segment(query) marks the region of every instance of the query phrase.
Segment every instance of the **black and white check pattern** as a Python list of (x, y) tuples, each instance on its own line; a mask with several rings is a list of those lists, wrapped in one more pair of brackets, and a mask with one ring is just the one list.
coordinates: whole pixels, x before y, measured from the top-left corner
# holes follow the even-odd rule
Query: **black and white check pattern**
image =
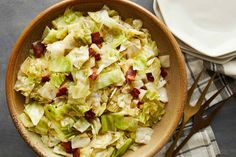
[[(226, 86), (221, 93), (215, 99), (210, 106), (212, 106), (231, 96), (236, 93), (235, 84), (235, 80), (224, 75), (223, 74), (222, 66), (220, 65), (205, 61), (189, 55), (183, 52), (185, 58), (186, 66), (188, 81), (188, 87), (192, 87), (191, 86), (200, 72), (205, 68), (206, 69), (203, 73), (201, 78), (198, 84), (198, 86), (193, 95), (191, 102), (194, 105), (208, 81), (215, 72), (219, 72), (218, 73), (209, 89), (205, 99), (207, 99), (220, 89), (222, 87)], [(195, 134), (183, 148), (179, 153), (178, 157), (213, 157), (220, 156), (220, 151), (217, 144), (213, 131), (210, 126)], [(164, 157), (165, 153), (172, 141), (172, 138), (169, 143), (157, 154), (156, 153), (155, 157)], [(178, 142), (179, 143), (184, 139), (190, 130), (192, 124), (190, 122), (186, 127), (183, 135)], [(160, 17), (160, 13), (156, 6), (157, 4), (156, 0), (154, 0), (153, 8), (156, 15)]]

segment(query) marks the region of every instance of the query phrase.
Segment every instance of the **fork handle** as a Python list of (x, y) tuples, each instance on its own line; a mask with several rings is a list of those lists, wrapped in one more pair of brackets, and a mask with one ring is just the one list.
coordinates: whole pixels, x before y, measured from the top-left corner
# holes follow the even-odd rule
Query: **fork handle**
[(183, 122), (181, 124), (179, 131), (178, 131), (176, 136), (173, 142), (167, 151), (165, 155), (165, 157), (173, 157), (173, 155), (174, 149), (176, 145), (178, 140), (182, 134), (183, 132), (183, 130), (186, 124), (185, 120), (183, 118)]
[(192, 128), (190, 132), (187, 136), (182, 142), (173, 152), (173, 157), (177, 156), (177, 155), (179, 152), (183, 147), (189, 140), (197, 131), (196, 130)]

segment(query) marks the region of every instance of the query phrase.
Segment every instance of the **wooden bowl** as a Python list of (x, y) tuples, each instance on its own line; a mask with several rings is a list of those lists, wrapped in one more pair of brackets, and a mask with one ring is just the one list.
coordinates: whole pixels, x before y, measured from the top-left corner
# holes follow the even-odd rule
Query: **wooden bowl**
[(129, 17), (141, 19), (144, 23), (144, 27), (150, 31), (153, 39), (157, 41), (161, 55), (170, 55), (170, 61), (171, 65), (169, 69), (167, 78), (168, 82), (167, 88), (169, 100), (169, 102), (166, 107), (166, 113), (163, 118), (154, 128), (154, 133), (149, 144), (143, 146), (135, 152), (131, 151), (125, 154), (125, 156), (141, 157), (152, 156), (160, 150), (165, 145), (177, 126), (181, 117), (186, 96), (186, 92), (187, 80), (185, 68), (184, 59), (177, 43), (172, 35), (165, 25), (161, 22), (151, 13), (138, 5), (132, 2), (125, 0), (64, 0), (50, 7), (41, 13), (28, 25), (20, 36), (15, 45), (9, 59), (7, 68), (6, 81), (6, 92), (9, 110), (16, 127), (26, 142), (41, 156), (45, 156), (56, 157), (57, 155), (53, 154), (51, 150), (43, 145), (38, 135), (27, 130), (20, 121), (18, 117), (22, 112), (24, 108), (24, 97), (19, 94), (20, 93), (15, 92), (13, 88), (16, 81), (17, 73), (22, 63), (28, 55), (28, 51), (30, 48), (32, 42), (40, 39), (45, 26), (50, 25), (51, 21), (63, 13), (67, 7), (73, 7), (81, 11), (95, 11), (100, 9), (105, 4), (111, 8), (117, 10), (122, 17), (124, 19)]

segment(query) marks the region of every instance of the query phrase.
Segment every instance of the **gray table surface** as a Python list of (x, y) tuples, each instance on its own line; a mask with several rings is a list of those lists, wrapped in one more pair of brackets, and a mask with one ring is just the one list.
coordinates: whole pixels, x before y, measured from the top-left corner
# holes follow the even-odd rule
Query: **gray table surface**
[[(0, 66), (0, 107), (0, 157), (32, 157), (37, 156), (32, 150), (24, 141), (20, 136), (15, 127), (13, 123), (9, 114), (5, 97), (5, 74), (6, 70), (7, 60), (15, 41), (23, 29), (29, 22), (32, 18), (36, 16), (39, 12), (43, 10), (49, 6), (59, 1), (60, 0), (0, 0)], [(234, 97), (225, 107), (213, 122), (212, 126), (216, 136), (216, 138), (223, 156), (228, 157), (236, 157), (236, 98)], [(133, 0), (137, 3), (143, 6), (153, 12), (152, 7), (152, 0)]]

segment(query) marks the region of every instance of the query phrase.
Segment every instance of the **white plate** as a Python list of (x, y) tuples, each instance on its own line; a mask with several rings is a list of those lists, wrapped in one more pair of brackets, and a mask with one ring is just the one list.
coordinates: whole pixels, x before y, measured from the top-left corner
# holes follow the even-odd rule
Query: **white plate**
[(212, 57), (216, 57), (228, 54), (236, 51), (236, 19), (235, 21), (236, 14), (236, 10), (235, 8), (236, 4), (236, 0), (157, 0), (160, 8), (161, 13), (165, 22), (174, 35), (193, 48), (205, 55)]

